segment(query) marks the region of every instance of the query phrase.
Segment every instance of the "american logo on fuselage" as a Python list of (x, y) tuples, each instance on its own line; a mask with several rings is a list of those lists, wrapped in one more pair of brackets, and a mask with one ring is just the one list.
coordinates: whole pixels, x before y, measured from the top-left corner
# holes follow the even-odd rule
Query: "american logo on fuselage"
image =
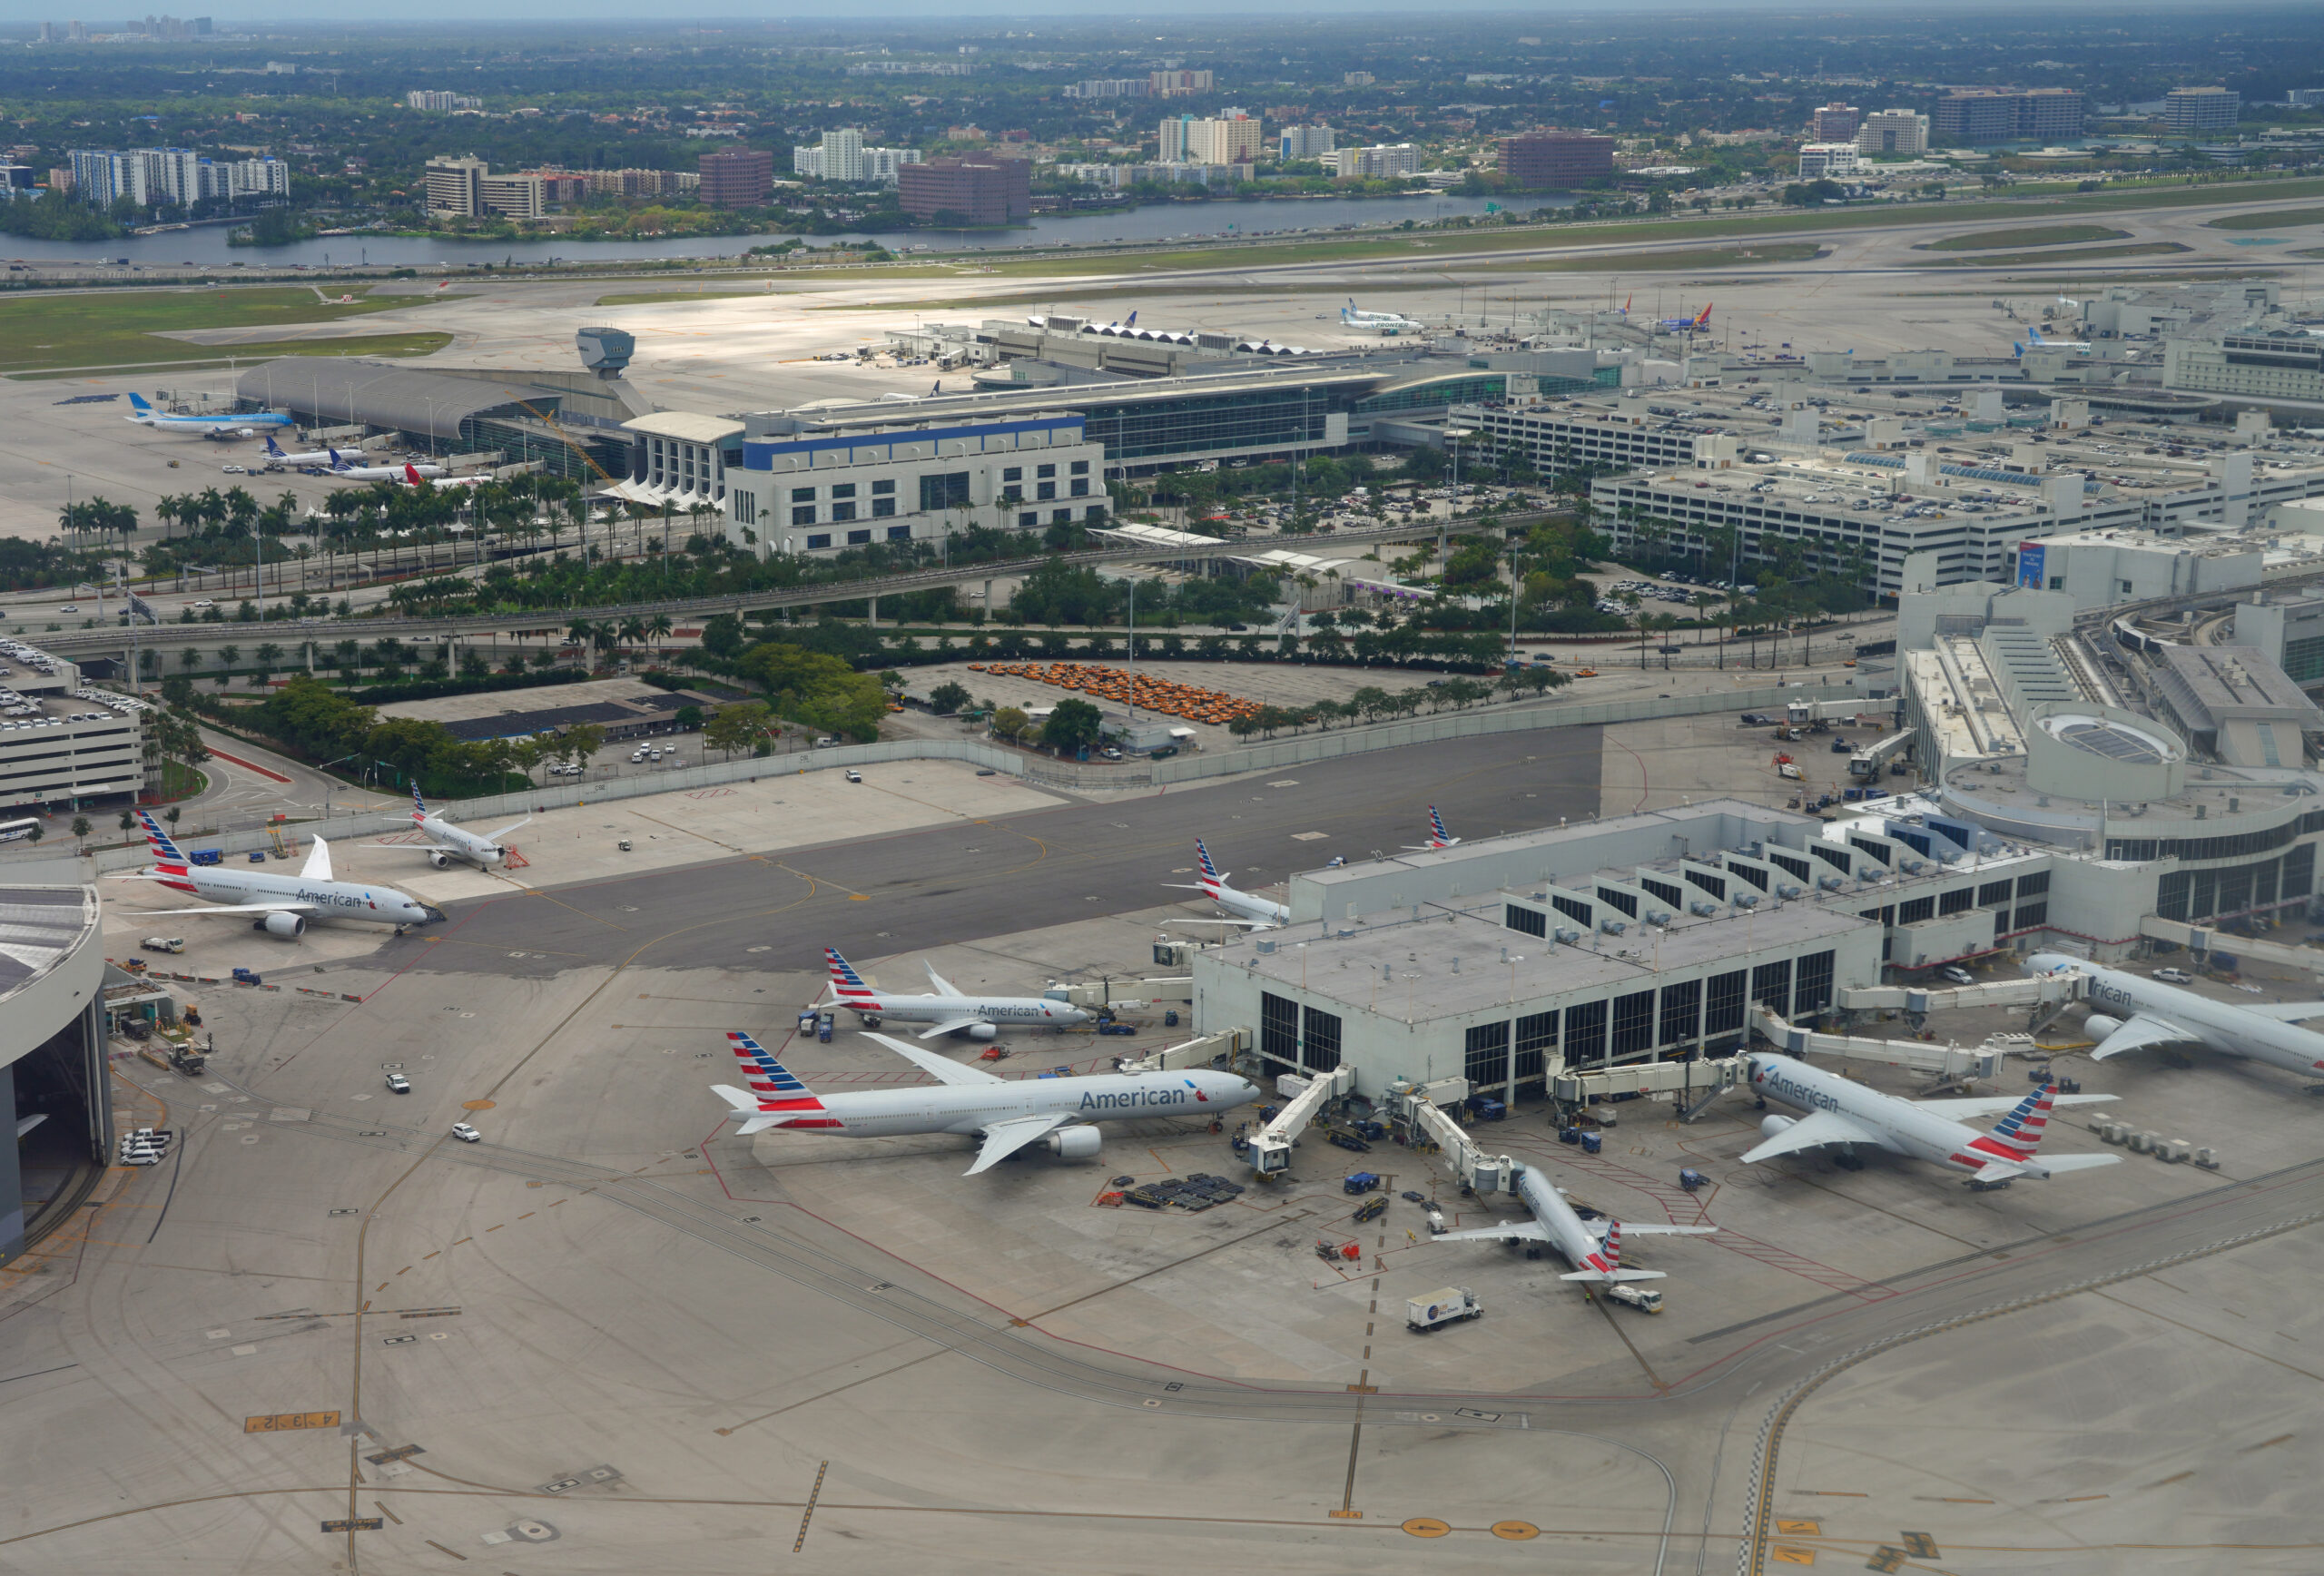
[(1080, 1106), (1081, 1110), (1126, 1108), (1154, 1106), (1172, 1106), (1195, 1100), (1206, 1100), (1208, 1097), (1190, 1086), (1186, 1090), (1145, 1088), (1112, 1093), (1084, 1092)]
[(1837, 1098), (1826, 1092), (1812, 1089), (1790, 1080), (1773, 1069), (1762, 1068), (1758, 1081), (1768, 1086), (1781, 1098), (1797, 1106), (1812, 1107), (1836, 1111), (1840, 1108)]

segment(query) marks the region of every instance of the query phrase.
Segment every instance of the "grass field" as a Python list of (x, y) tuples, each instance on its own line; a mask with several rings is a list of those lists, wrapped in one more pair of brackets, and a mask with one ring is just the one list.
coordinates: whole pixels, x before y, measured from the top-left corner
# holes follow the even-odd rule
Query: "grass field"
[(0, 350), (0, 376), (33, 380), (76, 378), (105, 366), (123, 369), (167, 366), (177, 369), (248, 364), (281, 357), (308, 356), (406, 358), (431, 355), (452, 342), (453, 334), (438, 330), (414, 330), (407, 332), (327, 339), (250, 342), (229, 347), (206, 346), (158, 338), (147, 338), (132, 361), (24, 368), (9, 360), (5, 350)]
[(1988, 231), (1953, 236), (1921, 243), (1917, 249), (1942, 251), (1984, 251), (2012, 248), (2045, 247), (2126, 239), (2130, 232), (2106, 225), (2092, 224), (2065, 224)]
[(776, 295), (785, 292), (767, 287), (705, 290), (675, 289), (664, 291), (640, 291), (610, 294), (597, 299), (593, 305), (599, 307), (677, 303), (696, 300)]
[[(109, 291), (0, 300), (0, 374), (49, 369), (229, 359), (222, 349), (158, 337), (177, 330), (324, 323), (416, 304), (412, 298), (360, 299), (348, 304), (324, 304), (310, 288)], [(317, 353), (320, 346), (295, 348), (269, 344), (234, 347), (233, 360), (291, 353)], [(331, 341), (327, 354), (353, 349), (353, 341)], [(364, 353), (398, 353), (367, 346)]]
[(2266, 212), (2227, 216), (2209, 222), (2206, 227), (2237, 231), (2280, 229), (2324, 223), (2324, 208), (2275, 210)]
[(2119, 260), (2148, 256), (2171, 255), (2188, 251), (2193, 249), (2178, 242), (2143, 242), (2112, 246), (2081, 248), (2054, 251), (2021, 251), (1934, 260), (1924, 265), (1932, 268), (2010, 266), (2023, 266), (2051, 262)]

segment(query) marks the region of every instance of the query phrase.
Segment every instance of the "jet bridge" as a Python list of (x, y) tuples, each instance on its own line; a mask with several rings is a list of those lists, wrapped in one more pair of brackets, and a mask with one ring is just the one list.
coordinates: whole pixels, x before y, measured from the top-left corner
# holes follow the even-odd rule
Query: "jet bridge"
[(1910, 729), (1890, 734), (1873, 744), (1858, 750), (1851, 756), (1849, 766), (1850, 776), (1861, 780), (1876, 780), (1887, 763), (1902, 756), (1913, 743), (1914, 734)]
[(2221, 952), (2313, 972), (2324, 978), (2324, 952), (2313, 948), (2246, 938), (2203, 926), (2188, 924), (2149, 915), (2142, 918), (2139, 933), (2152, 939), (2176, 943), (2199, 953)]
[(1510, 1156), (1489, 1156), (1481, 1149), (1472, 1138), (1437, 1104), (1426, 1088), (1399, 1082), (1389, 1089), (1393, 1110), (1439, 1148), (1457, 1179), (1478, 1195), (1514, 1189), (1518, 1167)]
[(2080, 999), (2084, 984), (2079, 976), (2067, 975), (1999, 980), (1968, 986), (1932, 988), (1906, 986), (1842, 987), (1837, 993), (1837, 1006), (1850, 1011), (1893, 1010), (1921, 1018), (1932, 1010), (1988, 1006), (2035, 1006), (2067, 1003)]
[(1749, 1011), (1750, 1027), (1783, 1052), (1798, 1058), (1819, 1055), (1905, 1068), (1932, 1075), (1942, 1081), (1997, 1078), (2009, 1050), (2024, 1042), (1993, 1043), (1965, 1049), (1951, 1044), (1941, 1046), (1920, 1040), (1896, 1041), (1824, 1034), (1792, 1025), (1766, 1006), (1754, 1003)]
[(1354, 1069), (1352, 1064), (1344, 1064), (1331, 1072), (1316, 1075), (1274, 1119), (1250, 1139), (1249, 1163), (1261, 1178), (1280, 1175), (1289, 1169), (1294, 1144), (1311, 1120), (1328, 1100), (1346, 1094), (1354, 1088)]
[(1196, 1038), (1156, 1051), (1144, 1058), (1122, 1063), (1118, 1069), (1125, 1074), (1173, 1070), (1191, 1067), (1209, 1067), (1224, 1057), (1229, 1064), (1236, 1055), (1249, 1049), (1249, 1034), (1247, 1029), (1236, 1029)]

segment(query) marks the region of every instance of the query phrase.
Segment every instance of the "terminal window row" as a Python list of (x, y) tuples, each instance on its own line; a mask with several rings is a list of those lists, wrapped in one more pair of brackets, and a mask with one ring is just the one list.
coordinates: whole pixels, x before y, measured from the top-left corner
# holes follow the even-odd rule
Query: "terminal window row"
[[(1020, 529), (1035, 529), (1042, 525), (1041, 511), (1029, 509), (1021, 511), (1017, 515), (1017, 524)], [(1073, 508), (1068, 507), (1049, 510), (1049, 524), (1064, 525), (1071, 523), (1075, 517)], [(1101, 504), (1086, 507), (1083, 517), (1087, 521), (1095, 522), (1106, 518), (1106, 508)]]
[[(832, 532), (817, 532), (805, 537), (805, 547), (811, 551), (829, 548), (833, 546)], [(847, 546), (862, 546), (870, 544), (874, 537), (871, 528), (856, 528), (844, 533)], [(892, 541), (910, 540), (911, 528), (908, 526), (893, 526), (885, 528), (885, 539)]]

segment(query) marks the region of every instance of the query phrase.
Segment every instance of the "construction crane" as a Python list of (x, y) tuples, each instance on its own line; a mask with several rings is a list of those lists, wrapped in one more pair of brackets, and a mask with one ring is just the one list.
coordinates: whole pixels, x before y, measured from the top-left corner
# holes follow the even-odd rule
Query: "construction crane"
[(616, 480), (596, 458), (585, 446), (574, 439), (547, 414), (520, 398), (514, 401), (550, 429), (552, 433), (584, 459), (607, 485), (614, 485)]

